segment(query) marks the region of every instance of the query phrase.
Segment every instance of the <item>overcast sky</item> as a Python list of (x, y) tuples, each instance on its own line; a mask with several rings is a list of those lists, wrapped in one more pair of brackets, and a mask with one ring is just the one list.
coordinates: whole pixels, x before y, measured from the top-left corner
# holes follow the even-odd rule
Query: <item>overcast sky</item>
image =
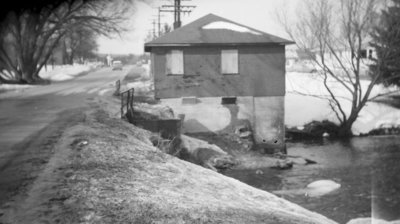
[[(239, 23), (275, 35), (288, 38), (276, 17), (276, 11), (286, 11), (288, 15), (293, 17), (295, 13), (297, 5), (302, 0), (193, 0), (189, 1), (181, 1), (185, 5), (195, 5), (195, 7), (190, 15), (184, 15), (181, 17), (182, 21), (182, 26), (210, 13), (214, 14)], [(158, 6), (173, 4), (173, 0), (155, 0), (150, 4), (140, 2), (136, 3), (136, 10), (131, 19), (130, 24), (131, 31), (126, 33), (120, 38), (106, 39), (108, 38), (100, 38), (98, 42), (99, 44), (99, 53), (124, 54), (132, 53), (135, 54), (140, 54), (144, 51), (143, 47), (145, 37), (152, 28), (152, 20), (156, 18)], [(173, 19), (173, 13), (162, 13), (161, 22), (170, 24), (172, 27)]]

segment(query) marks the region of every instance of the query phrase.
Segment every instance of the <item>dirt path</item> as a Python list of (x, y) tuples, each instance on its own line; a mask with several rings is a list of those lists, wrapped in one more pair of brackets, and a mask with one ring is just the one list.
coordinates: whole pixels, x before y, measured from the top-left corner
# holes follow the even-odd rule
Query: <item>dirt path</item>
[(0, 205), (8, 201), (14, 196), (26, 192), (26, 187), (30, 185), (49, 160), (53, 152), (53, 147), (66, 128), (84, 119), (82, 112), (83, 108), (78, 109), (67, 110), (58, 114), (56, 119), (40, 130), (32, 134), (19, 143), (15, 145), (10, 149), (13, 153), (6, 157), (0, 168)]
[(7, 203), (19, 194), (24, 192), (37, 176), (40, 171), (48, 161), (54, 151), (53, 147), (66, 128), (84, 119), (84, 113), (97, 98), (106, 95), (110, 95), (114, 90), (114, 82), (118, 79), (122, 79), (132, 67), (125, 67), (123, 71), (113, 71), (109, 68), (103, 68), (72, 80), (57, 83), (47, 86), (40, 86), (34, 87), (17, 92), (8, 92), (0, 94), (0, 216), (1, 218), (1, 207), (7, 207)]

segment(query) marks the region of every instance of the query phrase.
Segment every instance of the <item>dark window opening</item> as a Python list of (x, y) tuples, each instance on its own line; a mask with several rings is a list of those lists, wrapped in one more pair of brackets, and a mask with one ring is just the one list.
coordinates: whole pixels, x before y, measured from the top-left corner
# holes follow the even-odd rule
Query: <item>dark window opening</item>
[(237, 97), (223, 97), (221, 103), (221, 104), (225, 105), (223, 104), (236, 104)]
[(360, 58), (367, 58), (367, 50), (363, 49), (365, 50), (361, 50), (360, 53)]
[(368, 58), (371, 59), (372, 59), (373, 52), (371, 48), (369, 51)]

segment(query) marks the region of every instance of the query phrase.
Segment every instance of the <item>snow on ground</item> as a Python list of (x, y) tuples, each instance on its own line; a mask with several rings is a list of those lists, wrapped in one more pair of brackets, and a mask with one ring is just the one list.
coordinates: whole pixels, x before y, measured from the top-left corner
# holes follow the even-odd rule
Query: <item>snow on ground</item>
[[(327, 100), (318, 98), (311, 96), (302, 95), (297, 92), (299, 92), (310, 95), (327, 96), (328, 93), (323, 85), (321, 77), (316, 73), (306, 73), (288, 72), (286, 78), (286, 90), (285, 111), (285, 123), (290, 127), (297, 126), (301, 126), (313, 120), (322, 120), (327, 119), (336, 122), (337, 120), (334, 114), (330, 108)], [(389, 106), (373, 102), (369, 102), (360, 113), (359, 117), (353, 126), (353, 132), (356, 134), (369, 132), (369, 131), (382, 125), (387, 126), (400, 126), (400, 110)], [(333, 88), (334, 93), (339, 97), (339, 100), (345, 109), (346, 113), (349, 113), (351, 106), (349, 99), (350, 99), (350, 93), (342, 86), (333, 80), (328, 80), (328, 82)], [(374, 96), (385, 91), (391, 91), (394, 89), (386, 89), (382, 86), (375, 86), (370, 96)], [(370, 82), (367, 80), (362, 80), (361, 82), (364, 92)]]
[(54, 70), (51, 65), (47, 67), (47, 70), (43, 68), (39, 74), (39, 76), (45, 79), (48, 79), (52, 81), (62, 81), (69, 80), (82, 73), (88, 71), (96, 65), (93, 64), (76, 64), (72, 65), (64, 65), (54, 66)]
[[(96, 62), (89, 64), (83, 64), (65, 65), (47, 66), (47, 68), (43, 68), (38, 75), (42, 78), (47, 79), (53, 81), (64, 81), (72, 79), (83, 72), (89, 71), (91, 69), (97, 66)], [(36, 85), (30, 85), (8, 84), (0, 84), (0, 92), (5, 91), (14, 90), (21, 91), (21, 90), (35, 86)]]
[(150, 79), (151, 77), (151, 72), (150, 68), (151, 66), (151, 62), (149, 61), (148, 63), (144, 64), (141, 65), (141, 66), (145, 71), (145, 72), (141, 74), (142, 78), (146, 79)]
[[(126, 89), (122, 89), (122, 91), (133, 88), (135, 89), (135, 94), (140, 95), (146, 95), (146, 94), (154, 91), (154, 82), (151, 78), (150, 68), (151, 64), (143, 64), (137, 68), (142, 68), (142, 70), (137, 71), (133, 72), (129, 72), (127, 76), (135, 77), (133, 81), (128, 81), (126, 85)], [(138, 74), (136, 72), (140, 73), (140, 77), (137, 77)]]
[(0, 93), (4, 91), (15, 90), (22, 90), (27, 88), (34, 87), (31, 85), (23, 85), (7, 84), (0, 84)]
[(151, 80), (140, 80), (138, 81), (127, 83), (127, 89), (135, 88), (134, 89), (136, 94), (141, 95), (153, 91), (154, 87), (153, 81)]

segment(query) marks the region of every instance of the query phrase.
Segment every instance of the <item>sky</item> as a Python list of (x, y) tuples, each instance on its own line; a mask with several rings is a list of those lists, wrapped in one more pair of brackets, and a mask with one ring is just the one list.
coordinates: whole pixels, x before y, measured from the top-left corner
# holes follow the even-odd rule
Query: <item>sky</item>
[[(276, 13), (284, 11), (289, 17), (293, 17), (296, 8), (301, 0), (209, 0), (198, 0), (182, 1), (181, 5), (194, 5), (196, 6), (189, 15), (187, 14), (181, 16), (182, 25), (187, 24), (201, 17), (211, 13), (250, 27), (275, 35), (285, 38), (289, 38), (277, 18)], [(97, 52), (108, 54), (142, 54), (144, 51), (144, 41), (149, 31), (153, 28), (152, 20), (157, 19), (157, 7), (163, 5), (173, 5), (173, 0), (153, 0), (151, 3), (135, 2), (135, 10), (129, 21), (129, 31), (123, 34), (119, 37), (110, 38), (100, 37), (98, 41), (99, 47)], [(173, 20), (173, 13), (163, 12), (161, 19), (161, 23), (167, 23), (172, 26)]]

